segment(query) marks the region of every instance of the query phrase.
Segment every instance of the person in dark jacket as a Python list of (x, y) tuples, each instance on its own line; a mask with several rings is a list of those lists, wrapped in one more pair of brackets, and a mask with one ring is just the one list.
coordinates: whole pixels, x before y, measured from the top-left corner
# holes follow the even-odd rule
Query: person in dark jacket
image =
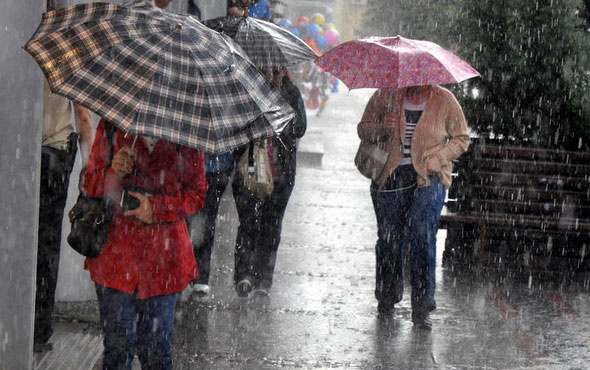
[(272, 171), (274, 185), (272, 194), (264, 199), (252, 194), (237, 180), (231, 184), (240, 222), (238, 229), (235, 250), (235, 259), (234, 282), (236, 290), (239, 296), (246, 297), (252, 292), (267, 295), (271, 287), (276, 258), (281, 236), (282, 220), (292, 191), (295, 183), (297, 140), (305, 134), (307, 123), (304, 103), (298, 88), (291, 81), (285, 68), (273, 70), (268, 76), (286, 100), (296, 112), (296, 116), (278, 136), (267, 139), (267, 148)]
[(201, 20), (202, 18), (201, 10), (200, 9), (198, 5), (197, 0), (188, 0), (187, 14), (195, 16), (197, 19)]

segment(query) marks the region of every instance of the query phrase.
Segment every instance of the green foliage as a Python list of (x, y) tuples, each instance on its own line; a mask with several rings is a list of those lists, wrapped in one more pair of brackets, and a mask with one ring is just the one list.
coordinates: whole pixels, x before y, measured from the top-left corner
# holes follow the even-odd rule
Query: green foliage
[(590, 85), (590, 34), (584, 32), (584, 21), (580, 16), (587, 9), (581, 0), (464, 0), (442, 1), (374, 0), (375, 3), (390, 4), (391, 11), (386, 15), (384, 6), (366, 14), (367, 30), (372, 31), (384, 27), (382, 23), (388, 16), (392, 24), (385, 26), (391, 34), (406, 27), (408, 37), (427, 39), (436, 42), (460, 55), (475, 67), (482, 76), (452, 87), (463, 106), (471, 128), (480, 135), (512, 139), (520, 143), (526, 142), (545, 147), (561, 147), (571, 149), (590, 148), (590, 106), (587, 92)]
[(531, 141), (538, 145), (548, 147), (575, 147), (587, 124), (587, 108), (579, 105), (585, 100), (580, 94), (580, 80), (584, 75), (587, 65), (590, 38), (584, 33), (575, 12), (578, 1), (524, 0), (465, 0), (463, 11), (466, 16), (458, 18), (457, 29), (461, 30), (465, 54), (472, 56), (468, 59), (483, 77), (471, 81), (470, 85), (479, 91), (479, 98), (472, 98), (467, 94), (463, 95), (463, 100), (470, 119), (470, 126), (480, 134), (491, 134), (501, 137), (514, 139), (519, 142)]

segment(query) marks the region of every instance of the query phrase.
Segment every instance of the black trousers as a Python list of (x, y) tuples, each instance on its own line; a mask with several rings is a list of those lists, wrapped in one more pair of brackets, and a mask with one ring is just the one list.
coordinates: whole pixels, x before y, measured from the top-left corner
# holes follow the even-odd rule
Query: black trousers
[(210, 274), (210, 267), (211, 255), (215, 240), (215, 234), (216, 220), (218, 213), (221, 199), (230, 181), (233, 168), (230, 168), (224, 171), (206, 173), (206, 178), (209, 185), (204, 206), (201, 210), (186, 219), (193, 246), (194, 255), (199, 269), (199, 277), (196, 283), (208, 285)]
[(76, 145), (77, 135), (73, 133), (70, 139), (70, 150), (58, 150), (43, 146), (41, 164), (40, 197), (36, 286), (34, 337), (35, 343), (46, 343), (53, 333), (52, 324), (60, 251), (62, 226), (62, 222), (67, 195), (70, 174), (73, 166), (77, 149)]
[(232, 188), (240, 223), (238, 228), (235, 251), (234, 285), (244, 279), (250, 279), (254, 289), (262, 288), (267, 290), (271, 288), (278, 247), (280, 242), (283, 217), (294, 185), (293, 182), (275, 182), (273, 193), (268, 197), (262, 199), (252, 195), (237, 181), (232, 184)]

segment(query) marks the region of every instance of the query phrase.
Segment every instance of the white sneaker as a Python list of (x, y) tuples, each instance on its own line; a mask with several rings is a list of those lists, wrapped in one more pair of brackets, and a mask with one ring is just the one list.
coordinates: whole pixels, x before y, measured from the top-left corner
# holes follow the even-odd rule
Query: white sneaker
[(185, 302), (189, 300), (193, 292), (193, 288), (192, 284), (189, 283), (183, 292), (181, 292), (180, 296), (180, 300), (181, 302)]
[(194, 284), (193, 287), (193, 292), (196, 293), (203, 295), (207, 295), (209, 292), (209, 286), (205, 284)]

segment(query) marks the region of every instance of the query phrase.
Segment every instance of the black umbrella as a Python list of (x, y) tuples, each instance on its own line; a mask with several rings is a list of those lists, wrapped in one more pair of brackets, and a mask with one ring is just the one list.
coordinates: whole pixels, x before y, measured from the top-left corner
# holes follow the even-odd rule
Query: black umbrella
[(297, 64), (303, 62), (313, 60), (318, 57), (315, 51), (301, 39), (287, 30), (269, 22), (249, 17), (221, 17), (215, 19), (204, 21), (205, 25), (219, 32), (227, 35), (231, 38), (241, 47), (251, 60), (259, 69), (264, 70), (275, 67), (284, 67)]

